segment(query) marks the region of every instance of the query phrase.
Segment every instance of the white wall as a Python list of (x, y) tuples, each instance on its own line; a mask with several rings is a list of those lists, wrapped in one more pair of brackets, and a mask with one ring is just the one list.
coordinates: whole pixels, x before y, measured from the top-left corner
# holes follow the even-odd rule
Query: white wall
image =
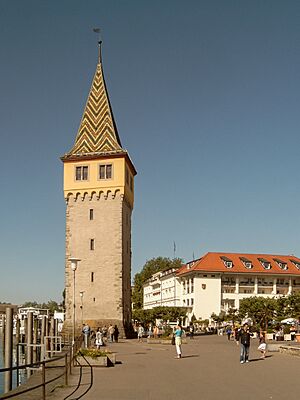
[[(196, 318), (205, 319), (209, 319), (212, 313), (220, 314), (221, 308), (221, 280), (220, 275), (207, 273), (209, 274), (201, 274), (194, 278), (195, 294), (194, 307), (193, 311)], [(216, 275), (213, 278), (212, 275)]]

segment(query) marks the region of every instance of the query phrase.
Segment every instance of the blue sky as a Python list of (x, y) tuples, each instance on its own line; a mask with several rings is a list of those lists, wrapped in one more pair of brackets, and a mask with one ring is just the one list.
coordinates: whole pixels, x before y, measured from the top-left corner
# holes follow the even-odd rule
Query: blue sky
[(59, 157), (69, 150), (73, 145), (97, 61), (97, 36), (91, 31), (95, 26), (102, 29), (104, 72), (116, 122), (123, 146), (127, 149), (138, 171), (132, 237), (133, 252), (132, 275), (139, 271), (147, 260), (159, 256), (173, 257), (173, 241), (176, 245), (176, 255), (186, 261), (210, 251), (247, 252), (300, 255), (299, 164), (299, 74), (300, 4), (297, 0), (208, 1), (80, 0), (0, 0), (0, 43), (1, 65), (0, 84), (1, 136), (1, 158), (0, 238), (1, 248), (0, 301), (14, 302), (60, 300), (64, 285), (65, 206), (62, 189), (62, 164)]

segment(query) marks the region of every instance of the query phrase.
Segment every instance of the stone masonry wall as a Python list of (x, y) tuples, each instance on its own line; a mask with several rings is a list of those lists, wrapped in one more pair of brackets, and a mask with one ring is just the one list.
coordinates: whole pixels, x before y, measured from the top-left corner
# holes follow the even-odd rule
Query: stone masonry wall
[[(81, 259), (75, 274), (75, 300), (76, 330), (80, 331), (81, 324), (88, 322), (92, 328), (112, 323), (117, 324), (122, 334), (124, 326), (130, 322), (131, 313), (130, 298), (131, 266), (131, 208), (120, 195), (113, 196), (109, 195), (99, 198), (80, 197), (76, 200), (72, 197), (67, 201), (66, 220), (66, 263), (65, 276), (66, 298), (66, 320), (65, 327), (71, 327), (73, 322), (73, 273), (70, 266), (69, 257), (75, 257)], [(93, 219), (89, 218), (92, 209)]]

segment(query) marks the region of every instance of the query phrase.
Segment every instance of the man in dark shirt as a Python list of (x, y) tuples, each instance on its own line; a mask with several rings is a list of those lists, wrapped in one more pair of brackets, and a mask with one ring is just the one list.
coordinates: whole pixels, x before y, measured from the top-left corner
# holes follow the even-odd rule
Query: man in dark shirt
[(245, 323), (241, 329), (239, 335), (240, 347), (240, 363), (242, 364), (245, 362), (249, 362), (249, 357), (250, 339), (251, 335), (249, 329), (249, 327), (247, 323)]

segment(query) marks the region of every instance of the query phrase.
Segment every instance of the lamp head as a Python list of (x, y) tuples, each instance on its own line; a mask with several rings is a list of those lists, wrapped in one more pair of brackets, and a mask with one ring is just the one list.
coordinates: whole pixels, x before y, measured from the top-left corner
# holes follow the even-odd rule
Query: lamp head
[(68, 259), (71, 263), (71, 267), (72, 271), (76, 272), (74, 271), (76, 271), (78, 262), (81, 261), (79, 258), (71, 257)]

